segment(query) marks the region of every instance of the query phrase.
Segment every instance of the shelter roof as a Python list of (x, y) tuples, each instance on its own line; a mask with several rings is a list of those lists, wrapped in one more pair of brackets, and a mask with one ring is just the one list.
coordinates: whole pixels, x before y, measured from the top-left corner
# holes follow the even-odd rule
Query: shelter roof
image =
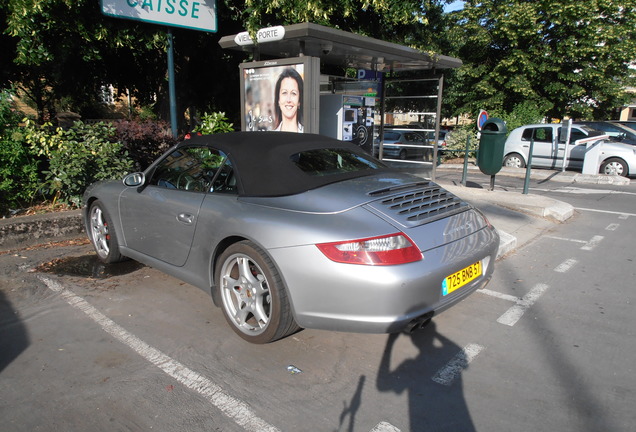
[(225, 49), (234, 49), (250, 52), (255, 51), (260, 54), (277, 58), (297, 57), (302, 55), (320, 57), (322, 63), (332, 65), (385, 72), (396, 72), (418, 70), (456, 68), (462, 66), (462, 61), (456, 58), (442, 55), (428, 53), (405, 46), (312, 23), (300, 23), (283, 27), (285, 31), (284, 36), (281, 40), (269, 42), (263, 42), (256, 45), (239, 45), (235, 40), (236, 35), (223, 36), (219, 42), (220, 46)]

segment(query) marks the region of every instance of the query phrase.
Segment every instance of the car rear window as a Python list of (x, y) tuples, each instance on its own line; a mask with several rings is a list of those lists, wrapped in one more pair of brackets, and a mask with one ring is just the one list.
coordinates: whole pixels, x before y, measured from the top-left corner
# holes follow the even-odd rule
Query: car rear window
[(376, 159), (352, 152), (346, 149), (318, 149), (300, 152), (292, 155), (290, 158), (301, 171), (313, 176), (322, 176), (363, 171), (385, 168), (386, 166)]

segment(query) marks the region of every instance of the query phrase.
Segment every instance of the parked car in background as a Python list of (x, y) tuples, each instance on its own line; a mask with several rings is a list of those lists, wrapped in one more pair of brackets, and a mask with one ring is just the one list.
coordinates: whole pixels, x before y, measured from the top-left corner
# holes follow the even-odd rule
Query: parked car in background
[[(555, 168), (562, 168), (564, 161), (566, 138), (561, 124), (534, 124), (520, 127), (513, 130), (505, 141), (503, 166), (511, 167), (526, 168), (531, 140), (534, 139), (532, 162), (532, 167)], [(628, 176), (636, 174), (636, 146), (608, 140), (603, 140), (599, 172), (604, 174)], [(582, 170), (587, 147), (588, 138), (607, 136), (584, 125), (572, 125), (570, 143), (567, 150), (567, 169)]]
[[(437, 141), (438, 151), (439, 153), (443, 153), (445, 150), (447, 145), (446, 140), (450, 132), (449, 130), (444, 129), (440, 129), (439, 132)], [(429, 142), (434, 142), (435, 132), (433, 131), (429, 131), (425, 134)]]
[(624, 125), (617, 122), (601, 121), (576, 121), (573, 125), (583, 125), (604, 133), (610, 137), (610, 139), (632, 145), (636, 145), (636, 131)]
[[(383, 159), (401, 159), (399, 160), (416, 159), (421, 160), (427, 157), (432, 160), (432, 156), (433, 148), (429, 141), (425, 136), (425, 132), (418, 132), (406, 130), (400, 130), (391, 128), (384, 131), (383, 139), (382, 156)], [(376, 156), (379, 156), (379, 139), (376, 146)]]
[(433, 182), (386, 166), (354, 144), (318, 135), (281, 132), (238, 132), (191, 137), (171, 149), (143, 172), (131, 173), (122, 180), (99, 182), (89, 187), (84, 195), (83, 215), (86, 231), (100, 260), (110, 264), (130, 257), (198, 287), (210, 294), (235, 333), (251, 343), (265, 343), (280, 339), (303, 327), (348, 332), (389, 333), (421, 327), (436, 315), (486, 285), (493, 274), (500, 235), (481, 212)]
[(633, 130), (636, 131), (636, 121), (627, 121), (618, 120), (614, 121), (611, 122), (615, 123), (620, 124)]

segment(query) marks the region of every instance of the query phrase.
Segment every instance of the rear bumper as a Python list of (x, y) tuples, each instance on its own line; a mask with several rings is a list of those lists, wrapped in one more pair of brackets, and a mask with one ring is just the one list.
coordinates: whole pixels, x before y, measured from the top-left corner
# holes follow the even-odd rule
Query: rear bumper
[[(396, 266), (366, 266), (335, 263), (329, 260), (313, 245), (291, 248), (277, 249), (269, 251), (278, 265), (289, 293), (296, 322), (302, 327), (338, 331), (369, 333), (390, 333), (403, 330), (414, 320), (425, 315), (435, 315), (449, 308), (488, 283), (493, 273), (499, 238), (494, 229), (484, 228), (464, 238), (426, 252), (422, 261)], [(483, 274), (465, 286), (445, 296), (442, 293), (442, 281), (448, 276), (478, 261), (482, 261)]]

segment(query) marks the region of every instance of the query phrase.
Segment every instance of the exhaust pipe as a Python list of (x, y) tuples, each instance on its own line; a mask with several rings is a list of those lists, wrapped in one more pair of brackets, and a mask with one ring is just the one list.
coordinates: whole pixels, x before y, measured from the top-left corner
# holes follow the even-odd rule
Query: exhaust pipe
[(420, 330), (427, 326), (430, 322), (433, 316), (433, 311), (423, 315), (415, 318), (408, 323), (405, 327), (403, 331), (404, 333), (411, 334), (416, 331)]

